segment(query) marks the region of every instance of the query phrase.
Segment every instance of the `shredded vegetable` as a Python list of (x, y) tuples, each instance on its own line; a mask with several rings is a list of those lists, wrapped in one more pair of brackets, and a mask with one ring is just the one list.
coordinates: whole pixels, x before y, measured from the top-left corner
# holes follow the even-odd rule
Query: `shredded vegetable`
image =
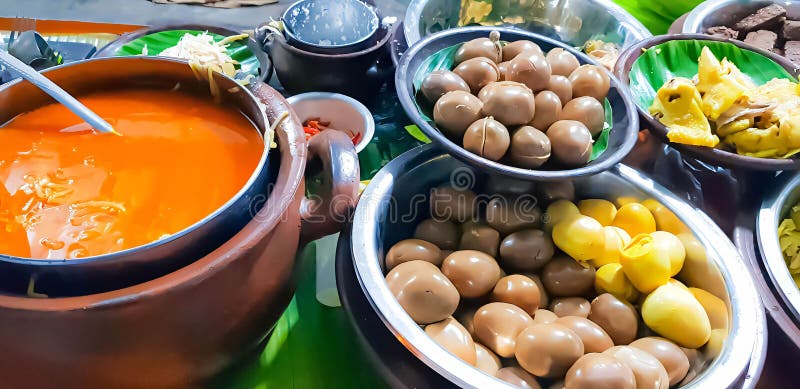
[(235, 76), (237, 62), (228, 55), (226, 50), (229, 43), (241, 39), (248, 38), (247, 34), (236, 35), (227, 37), (218, 42), (215, 42), (213, 36), (204, 31), (203, 33), (196, 35), (189, 33), (184, 34), (176, 45), (162, 51), (159, 55), (164, 56), (186, 59), (192, 63), (199, 67), (211, 69), (225, 74), (231, 77)]
[[(330, 121), (323, 121), (319, 118), (313, 118), (308, 120), (303, 124), (304, 128), (304, 132), (307, 140), (311, 139), (314, 136), (325, 130), (330, 129)], [(349, 130), (341, 130), (349, 135), (354, 145), (356, 145), (361, 141), (362, 135), (361, 133), (354, 133)]]

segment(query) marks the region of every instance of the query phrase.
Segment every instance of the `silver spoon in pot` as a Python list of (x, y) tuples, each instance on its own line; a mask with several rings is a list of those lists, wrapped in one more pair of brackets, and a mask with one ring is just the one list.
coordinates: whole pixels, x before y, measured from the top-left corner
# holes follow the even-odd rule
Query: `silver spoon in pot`
[(9, 71), (25, 79), (62, 104), (97, 130), (104, 133), (120, 134), (114, 130), (110, 124), (88, 108), (53, 82), (3, 49), (0, 49), (0, 63), (6, 66)]

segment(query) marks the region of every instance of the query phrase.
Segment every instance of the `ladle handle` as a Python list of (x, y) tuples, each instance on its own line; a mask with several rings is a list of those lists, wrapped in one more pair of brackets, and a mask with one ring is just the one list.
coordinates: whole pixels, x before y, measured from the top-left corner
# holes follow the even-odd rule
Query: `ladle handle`
[(358, 156), (350, 137), (343, 132), (329, 130), (320, 133), (311, 138), (308, 144), (308, 161), (306, 167), (306, 184), (312, 193), (302, 200), (300, 215), (302, 220), (301, 237), (301, 242), (309, 242), (340, 231), (344, 224), (348, 222), (358, 198), (360, 172)]
[(36, 86), (44, 92), (68, 108), (78, 116), (83, 119), (98, 131), (106, 133), (117, 133), (111, 125), (88, 108), (53, 82), (3, 49), (0, 49), (0, 60), (12, 74), (16, 74)]

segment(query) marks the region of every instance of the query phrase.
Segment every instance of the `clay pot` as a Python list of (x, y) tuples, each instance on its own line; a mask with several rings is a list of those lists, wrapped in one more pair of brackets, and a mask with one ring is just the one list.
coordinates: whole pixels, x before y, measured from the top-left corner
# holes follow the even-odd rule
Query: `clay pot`
[[(205, 256), (171, 273), (140, 284), (104, 293), (64, 298), (34, 298), (0, 294), (0, 342), (5, 350), (0, 355), (0, 387), (48, 387), (56, 383), (62, 388), (170, 388), (197, 387), (263, 341), (289, 302), (293, 292), (292, 274), (298, 245), (337, 230), (348, 211), (354, 204), (358, 186), (358, 164), (353, 145), (345, 134), (335, 131), (325, 132), (313, 138), (307, 147), (300, 122), (286, 101), (271, 87), (259, 83), (252, 93), (266, 105), (265, 115), (272, 122), (287, 110), (291, 115), (277, 127), (275, 141), (279, 147), (272, 150), (278, 170), (270, 196), (248, 224), (229, 240)], [(325, 174), (321, 181), (332, 186), (318, 190), (315, 202), (305, 198), (304, 176)]]
[(264, 44), (264, 50), (269, 54), (281, 85), (291, 94), (319, 91), (341, 93), (365, 102), (374, 97), (382, 85), (394, 72), (394, 66), (390, 58), (388, 44), (396, 27), (383, 25), (379, 27), (375, 37), (377, 43), (360, 51), (343, 54), (324, 54), (303, 50), (288, 44), (283, 35), (263, 26), (257, 28), (256, 39)]

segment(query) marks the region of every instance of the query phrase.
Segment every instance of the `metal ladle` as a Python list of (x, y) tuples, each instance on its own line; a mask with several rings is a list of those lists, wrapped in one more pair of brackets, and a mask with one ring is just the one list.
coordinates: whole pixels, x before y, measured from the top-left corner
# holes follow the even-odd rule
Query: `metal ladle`
[(78, 116), (84, 120), (99, 132), (120, 135), (111, 125), (71, 95), (47, 78), (9, 53), (5, 50), (0, 49), (0, 63), (4, 65), (10, 72), (19, 76), (28, 81), (65, 106)]

